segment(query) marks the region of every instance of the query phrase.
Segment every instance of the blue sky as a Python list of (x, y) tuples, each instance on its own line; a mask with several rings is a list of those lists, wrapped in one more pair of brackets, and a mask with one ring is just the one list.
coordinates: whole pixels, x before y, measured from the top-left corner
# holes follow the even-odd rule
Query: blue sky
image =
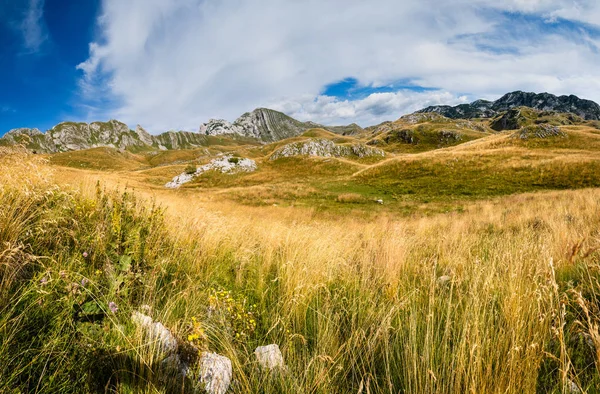
[(428, 105), (463, 103), (480, 98), (494, 99), (511, 90), (574, 94), (600, 102), (600, 3), (594, 0), (402, 0), (344, 0), (261, 0), (260, 4), (247, 0), (0, 0), (0, 134), (17, 127), (34, 127), (45, 130), (64, 120), (86, 121), (119, 119), (134, 127), (139, 123), (155, 134), (170, 129), (197, 130), (199, 125), (211, 118), (232, 119), (257, 107), (272, 107), (297, 118), (329, 124), (359, 123), (364, 126), (394, 119)]
[(99, 2), (94, 0), (77, 1), (67, 0), (49, 0), (43, 1), (12, 0), (0, 2), (0, 73), (1, 77), (0, 102), (0, 133), (15, 127), (35, 127), (45, 130), (59, 122), (68, 118), (81, 116), (78, 81), (82, 73), (76, 70), (76, 66), (87, 58), (89, 42), (93, 40)]

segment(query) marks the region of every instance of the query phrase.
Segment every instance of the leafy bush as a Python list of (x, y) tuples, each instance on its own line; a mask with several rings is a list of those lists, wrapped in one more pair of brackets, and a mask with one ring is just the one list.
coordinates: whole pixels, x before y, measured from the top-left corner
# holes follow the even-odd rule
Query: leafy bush
[(184, 173), (191, 175), (192, 174), (196, 173), (197, 169), (197, 168), (194, 164), (190, 164), (184, 169)]

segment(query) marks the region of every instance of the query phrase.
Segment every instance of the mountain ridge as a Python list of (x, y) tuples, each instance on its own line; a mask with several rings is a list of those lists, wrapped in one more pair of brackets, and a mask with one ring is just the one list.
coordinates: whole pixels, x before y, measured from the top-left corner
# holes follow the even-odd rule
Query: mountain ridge
[(573, 113), (586, 120), (600, 120), (600, 105), (590, 100), (580, 98), (574, 95), (566, 95), (558, 96), (548, 93), (539, 93), (518, 91), (514, 91), (504, 95), (496, 101), (481, 100), (477, 100), (469, 104), (462, 104), (455, 106), (442, 105), (436, 106), (430, 106), (420, 110), (416, 113), (428, 113), (435, 112), (452, 119), (492, 118), (503, 112), (516, 107), (527, 107), (539, 110), (548, 111), (553, 111), (565, 113)]
[(165, 150), (190, 148), (209, 145), (211, 141), (222, 141), (221, 137), (258, 143), (270, 143), (300, 135), (309, 129), (322, 128), (340, 134), (350, 134), (364, 131), (357, 124), (330, 127), (311, 122), (301, 122), (280, 112), (264, 108), (258, 108), (242, 115), (233, 123), (219, 119), (213, 119), (201, 125), (198, 132), (182, 131), (169, 131), (156, 135), (150, 135), (140, 124), (133, 130), (123, 123), (116, 120), (89, 123), (77, 122), (62, 122), (44, 133), (34, 128), (19, 128), (10, 130), (0, 139), (0, 143), (5, 145), (22, 144), (34, 151), (41, 153), (53, 153), (101, 147), (136, 150), (153, 149)]

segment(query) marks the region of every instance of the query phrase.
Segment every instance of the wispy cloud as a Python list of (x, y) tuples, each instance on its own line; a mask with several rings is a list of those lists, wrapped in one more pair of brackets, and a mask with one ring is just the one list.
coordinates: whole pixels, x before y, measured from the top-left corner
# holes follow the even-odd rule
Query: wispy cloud
[[(132, 124), (143, 123), (155, 132), (171, 128), (194, 129), (212, 116), (232, 120), (240, 114), (259, 106), (271, 106), (302, 118), (329, 123), (359, 122), (363, 125), (396, 118), (405, 113), (433, 103), (455, 103), (477, 98), (493, 99), (508, 91), (515, 89), (577, 94), (586, 98), (600, 100), (596, 23), (600, 20), (600, 3), (594, 0), (506, 0), (403, 0), (344, 1), (310, 0), (301, 1), (263, 0), (259, 7), (251, 0), (103, 0), (103, 13), (98, 22), (102, 34), (90, 47), (90, 57), (78, 67), (83, 72), (82, 89), (88, 98), (101, 98), (115, 106), (106, 114)], [(330, 84), (349, 78), (361, 91), (352, 90), (353, 97), (332, 97), (325, 93)], [(398, 81), (409, 81), (410, 85), (436, 88), (419, 91), (396, 85)]]
[(45, 0), (29, 0), (29, 2), (27, 10), (20, 26), (23, 36), (25, 49), (29, 53), (34, 53), (39, 51), (43, 43), (46, 41), (47, 37), (43, 27), (43, 9)]
[(13, 108), (9, 106), (5, 105), (0, 105), (0, 113), (16, 113), (16, 110)]

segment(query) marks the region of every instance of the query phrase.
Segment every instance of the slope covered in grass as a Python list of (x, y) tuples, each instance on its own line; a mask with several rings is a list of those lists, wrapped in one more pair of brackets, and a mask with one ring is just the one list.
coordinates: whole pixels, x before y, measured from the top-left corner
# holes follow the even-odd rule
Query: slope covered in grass
[[(272, 208), (200, 209), (171, 193), (159, 197), (172, 208), (166, 212), (128, 192), (69, 190), (56, 186), (45, 164), (20, 152), (0, 151), (0, 165), (11, 170), (0, 172), (0, 392), (88, 392), (155, 393), (190, 392), (196, 381), (196, 351), (211, 350), (232, 359), (234, 383), (231, 393), (336, 393), (341, 392), (406, 393), (559, 393), (574, 385), (590, 393), (600, 385), (598, 347), (600, 272), (597, 235), (600, 194), (596, 190), (516, 196), (501, 200), (474, 204), (466, 212), (402, 220), (382, 219), (365, 221), (343, 215), (332, 220), (314, 220), (303, 211), (282, 211)], [(161, 352), (133, 327), (130, 315), (135, 310), (145, 311), (169, 328), (189, 357), (190, 373), (183, 381), (160, 375)], [(279, 344), (288, 369), (276, 374), (260, 371), (253, 354), (256, 345)]]
[(482, 121), (470, 121), (449, 119), (438, 114), (411, 114), (403, 117), (394, 122), (388, 122), (371, 129), (371, 135), (367, 138), (368, 144), (395, 153), (419, 153), (458, 145), (487, 136), (492, 132)]
[(84, 150), (66, 152), (53, 154), (48, 156), (50, 162), (55, 165), (86, 169), (101, 170), (136, 170), (148, 166), (143, 156), (125, 151), (112, 148), (103, 147)]
[(472, 197), (481, 198), (540, 190), (563, 189), (574, 189), (600, 186), (600, 158), (596, 153), (600, 146), (600, 137), (588, 128), (579, 126), (563, 127), (532, 125), (522, 129), (480, 139), (445, 150), (393, 158), (357, 172), (354, 177), (359, 182), (388, 191), (399, 196), (412, 196), (416, 198), (437, 199)]

